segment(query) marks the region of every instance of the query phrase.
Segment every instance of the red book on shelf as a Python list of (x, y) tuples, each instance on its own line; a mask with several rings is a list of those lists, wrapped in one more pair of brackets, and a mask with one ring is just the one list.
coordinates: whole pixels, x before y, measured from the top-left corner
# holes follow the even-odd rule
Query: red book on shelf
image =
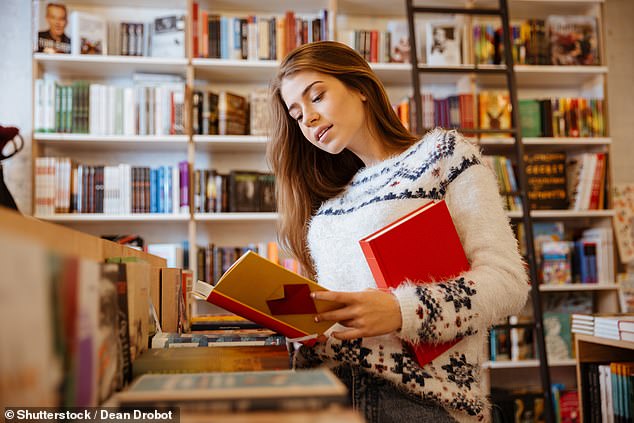
[[(447, 280), (469, 270), (469, 263), (444, 200), (436, 203), (430, 202), (398, 219), (385, 227), (359, 241), (378, 288), (397, 288), (405, 279), (421, 284)], [(416, 344), (411, 346), (419, 364), (423, 366), (456, 344), (460, 340), (454, 340), (440, 344)]]

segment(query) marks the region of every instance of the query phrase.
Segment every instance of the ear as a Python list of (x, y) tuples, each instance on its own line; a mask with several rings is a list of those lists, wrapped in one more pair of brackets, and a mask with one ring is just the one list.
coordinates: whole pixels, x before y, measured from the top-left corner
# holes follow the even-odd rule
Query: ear
[(365, 94), (361, 91), (359, 91), (359, 95), (362, 102), (366, 102), (367, 100), (367, 98)]

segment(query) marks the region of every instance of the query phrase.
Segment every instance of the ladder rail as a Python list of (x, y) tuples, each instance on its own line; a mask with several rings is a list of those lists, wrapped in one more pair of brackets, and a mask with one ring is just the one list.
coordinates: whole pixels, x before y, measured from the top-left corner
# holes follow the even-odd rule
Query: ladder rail
[[(546, 423), (555, 423), (554, 408), (551, 392), (551, 384), (550, 371), (546, 352), (541, 297), (538, 281), (538, 273), (533, 235), (533, 228), (527, 189), (527, 179), (524, 158), (524, 147), (520, 125), (517, 93), (517, 89), (511, 45), (508, 7), (507, 0), (499, 0), (499, 9), (466, 9), (442, 7), (414, 7), (413, 0), (405, 0), (408, 21), (410, 41), (410, 60), (412, 67), (412, 81), (415, 110), (416, 132), (420, 132), (424, 129), (422, 123), (422, 101), (420, 93), (420, 73), (490, 73), (505, 74), (512, 108), (511, 115), (511, 128), (503, 132), (515, 134), (515, 153), (518, 166), (518, 182), (520, 190), (518, 193), (522, 199), (523, 221), (525, 232), (525, 240), (531, 284), (531, 299), (533, 311), (533, 323), (525, 325), (534, 329), (539, 358), (540, 376), (543, 397), (545, 406), (544, 410)], [(414, 15), (418, 13), (434, 13), (476, 15), (488, 15), (499, 16), (502, 22), (504, 50), (504, 61), (506, 65), (504, 69), (483, 69), (439, 68), (433, 69), (420, 67), (417, 55), (416, 32)], [(474, 133), (485, 133), (489, 131), (478, 128), (467, 132)]]
[(528, 185), (524, 157), (524, 148), (520, 123), (516, 81), (512, 51), (510, 29), (510, 21), (507, 0), (499, 0), (503, 32), (504, 56), (507, 72), (507, 84), (512, 107), (511, 116), (511, 125), (515, 130), (515, 149), (523, 215), (524, 235), (529, 267), (529, 272), (531, 284), (531, 298), (540, 368), (540, 376), (545, 407), (544, 412), (547, 423), (555, 423), (553, 399), (551, 393), (551, 381), (545, 342), (541, 296), (539, 289), (539, 283), (534, 241), (532, 218), (530, 211), (530, 205), (528, 197)]

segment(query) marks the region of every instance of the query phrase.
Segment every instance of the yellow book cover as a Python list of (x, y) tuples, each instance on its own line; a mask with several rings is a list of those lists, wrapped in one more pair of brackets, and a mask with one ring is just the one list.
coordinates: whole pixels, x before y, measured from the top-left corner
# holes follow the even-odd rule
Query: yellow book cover
[(194, 294), (214, 304), (297, 341), (307, 341), (313, 339), (327, 331), (336, 322), (314, 322), (314, 315), (340, 307), (337, 303), (326, 301), (314, 301), (309, 293), (327, 289), (308, 279), (264, 258), (251, 251), (242, 256), (228, 269), (215, 286), (199, 281), (194, 285)]

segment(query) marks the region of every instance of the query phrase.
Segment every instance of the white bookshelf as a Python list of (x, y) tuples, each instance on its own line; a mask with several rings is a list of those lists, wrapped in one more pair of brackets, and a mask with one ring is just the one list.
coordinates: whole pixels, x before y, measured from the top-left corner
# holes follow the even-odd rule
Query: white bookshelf
[[(531, 210), (531, 216), (535, 219), (570, 219), (593, 218), (597, 219), (602, 218), (611, 218), (615, 216), (615, 212), (611, 209), (605, 210), (588, 210), (584, 211), (568, 210)], [(523, 213), (520, 211), (508, 211), (507, 216), (511, 218), (521, 218)]]
[(554, 284), (540, 284), (539, 289), (542, 292), (565, 292), (598, 291), (617, 291), (619, 286), (614, 283), (608, 284), (589, 283), (587, 284), (575, 283), (573, 284), (562, 284), (558, 285)]
[(138, 213), (117, 215), (97, 213), (83, 213), (79, 214), (73, 213), (64, 213), (66, 214), (42, 215), (35, 215), (36, 218), (50, 222), (65, 223), (78, 223), (93, 222), (97, 223), (112, 222), (186, 222), (190, 220), (189, 214)]
[(276, 222), (279, 214), (266, 212), (253, 213), (243, 212), (244, 213), (234, 212), (230, 212), (228, 213), (194, 213), (194, 220), (202, 222), (242, 222), (246, 223), (253, 222)]
[(193, 140), (198, 151), (215, 152), (240, 152), (238, 151), (258, 152), (262, 153), (265, 151), (268, 140), (268, 138), (264, 136), (251, 136), (247, 135), (241, 136), (200, 135), (194, 135)]
[(185, 75), (189, 61), (185, 58), (166, 58), (123, 56), (91, 55), (74, 55), (34, 53), (33, 58), (35, 63), (45, 72), (71, 78), (83, 77), (88, 78), (100, 78), (129, 77), (135, 72), (166, 73)]
[(36, 133), (32, 134), (36, 141), (42, 145), (58, 148), (72, 148), (95, 149), (114, 150), (129, 149), (149, 151), (180, 150), (186, 150), (190, 138), (186, 135), (146, 136), (134, 135), (130, 136), (120, 135), (101, 135), (79, 134), (49, 133)]

